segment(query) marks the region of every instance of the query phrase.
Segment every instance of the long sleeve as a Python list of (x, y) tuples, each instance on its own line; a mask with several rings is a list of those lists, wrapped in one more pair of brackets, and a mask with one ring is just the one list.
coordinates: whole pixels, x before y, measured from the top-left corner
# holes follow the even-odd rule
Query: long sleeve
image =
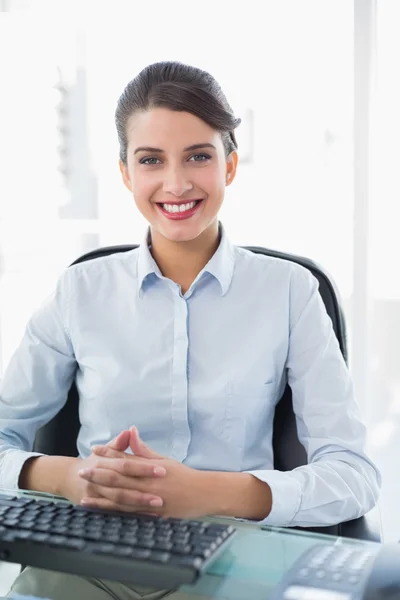
[(265, 520), (265, 524), (284, 526), (302, 526), (329, 525), (360, 517), (376, 504), (380, 486), (380, 474), (365, 453), (366, 431), (355, 399), (350, 375), (341, 353), (330, 319), (327, 314), (318, 290), (318, 282), (307, 270), (296, 267), (292, 272), (290, 298), (290, 333), (287, 366), (288, 382), (291, 388), (299, 438), (307, 452), (308, 464), (286, 473), (275, 470), (250, 471), (257, 477), (270, 485), (273, 499), (272, 511)]
[(60, 279), (55, 292), (30, 319), (21, 343), (11, 359), (0, 385), (0, 488), (13, 489), (18, 488), (19, 475), (23, 465), (28, 458), (39, 454), (31, 452), (36, 432), (41, 426), (49, 421), (59, 411), (66, 401), (67, 393), (75, 374), (76, 364), (73, 350), (69, 335), (64, 324), (64, 315), (68, 301), (67, 276)]

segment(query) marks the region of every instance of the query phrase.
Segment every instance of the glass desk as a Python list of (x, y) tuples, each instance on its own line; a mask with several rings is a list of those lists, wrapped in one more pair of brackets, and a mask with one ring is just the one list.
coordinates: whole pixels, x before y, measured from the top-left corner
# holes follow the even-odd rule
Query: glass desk
[[(331, 544), (380, 550), (380, 544), (325, 535), (281, 528), (273, 528), (242, 521), (215, 517), (209, 520), (226, 523), (230, 522), (237, 530), (237, 534), (228, 548), (195, 584), (182, 586), (180, 589), (190, 596), (205, 598), (217, 598), (227, 600), (268, 600), (273, 589), (280, 581), (287, 571), (305, 550), (316, 544)], [(0, 489), (0, 493), (50, 499), (59, 502), (67, 502), (63, 499), (46, 494)]]

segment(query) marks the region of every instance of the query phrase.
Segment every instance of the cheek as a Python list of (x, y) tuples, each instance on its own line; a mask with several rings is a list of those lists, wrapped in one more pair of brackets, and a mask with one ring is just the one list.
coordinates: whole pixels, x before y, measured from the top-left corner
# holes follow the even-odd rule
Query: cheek
[(219, 167), (204, 169), (200, 175), (198, 182), (198, 186), (202, 188), (210, 194), (214, 193), (214, 194), (218, 193), (225, 188), (225, 173)]
[(135, 174), (132, 180), (133, 185), (132, 186), (133, 195), (137, 203), (143, 202), (149, 199), (152, 194), (157, 186), (157, 181), (156, 183), (155, 178), (142, 173), (140, 174)]

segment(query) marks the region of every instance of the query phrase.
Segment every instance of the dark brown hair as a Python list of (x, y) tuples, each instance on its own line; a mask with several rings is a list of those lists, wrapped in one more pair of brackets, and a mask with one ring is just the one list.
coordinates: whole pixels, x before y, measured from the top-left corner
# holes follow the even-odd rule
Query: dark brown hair
[(209, 73), (198, 68), (178, 62), (160, 62), (149, 65), (145, 68), (132, 80), (128, 83), (118, 101), (115, 118), (120, 148), (120, 158), (123, 163), (127, 162), (127, 142), (126, 128), (129, 117), (136, 112), (162, 107), (175, 111), (188, 112), (196, 116), (221, 133), (226, 155), (237, 149), (237, 143), (234, 130), (240, 124), (241, 120), (235, 117), (219, 84)]

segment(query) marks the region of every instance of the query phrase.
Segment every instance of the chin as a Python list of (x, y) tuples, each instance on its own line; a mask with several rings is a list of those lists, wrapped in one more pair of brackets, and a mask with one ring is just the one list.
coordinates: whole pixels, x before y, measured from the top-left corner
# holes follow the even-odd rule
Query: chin
[(168, 240), (172, 242), (189, 242), (199, 237), (205, 228), (202, 228), (198, 226), (189, 226), (186, 224), (178, 227), (168, 227), (156, 228), (161, 235)]
[(198, 234), (195, 235), (183, 232), (179, 234), (175, 234), (163, 233), (161, 234), (167, 239), (172, 242), (183, 242), (181, 243), (193, 241), (195, 239), (200, 235)]

